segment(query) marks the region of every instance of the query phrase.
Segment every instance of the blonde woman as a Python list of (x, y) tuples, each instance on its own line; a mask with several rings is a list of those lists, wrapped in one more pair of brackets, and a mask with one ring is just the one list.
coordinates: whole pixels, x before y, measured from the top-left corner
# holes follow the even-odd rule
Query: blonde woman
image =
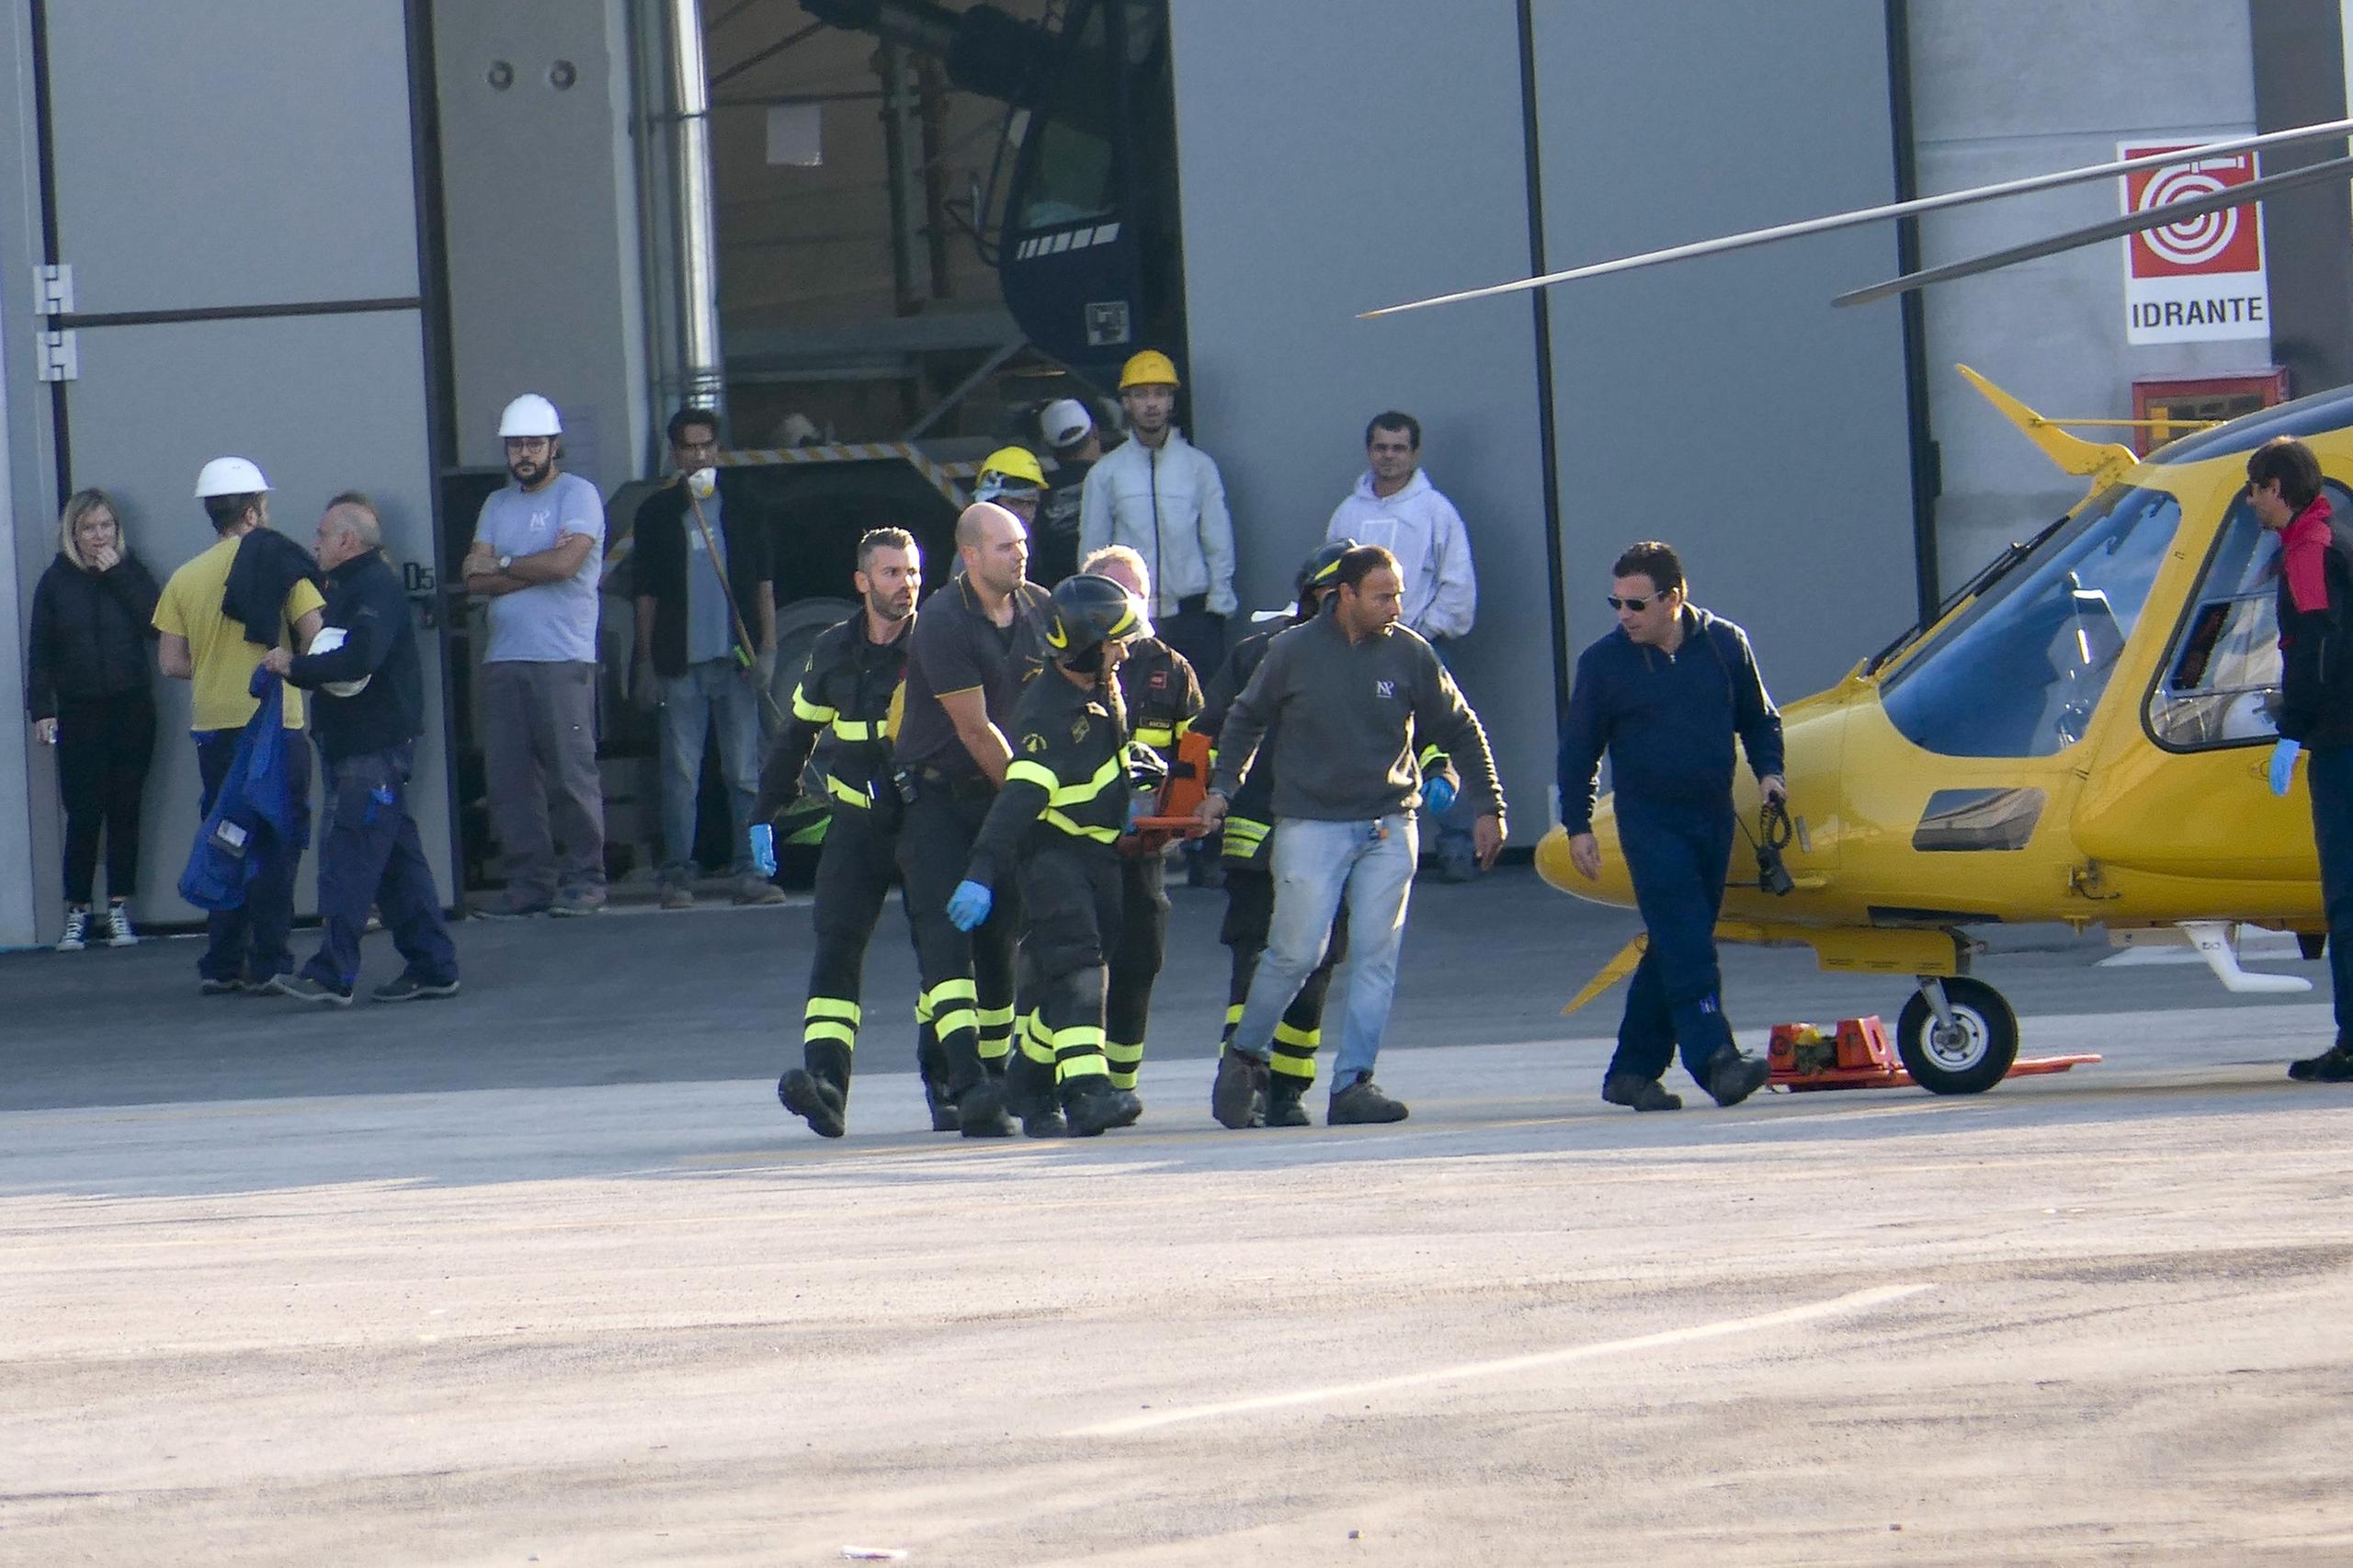
[[(153, 748), (156, 717), (152, 685), (157, 585), (124, 542), (119, 510), (106, 492), (86, 488), (72, 496), (62, 513), (60, 551), (36, 587), (30, 623), (28, 706), (37, 741), (56, 746), (66, 823), (63, 870), (68, 918), (58, 951), (78, 951), (93, 941), (122, 948), (137, 940), (125, 903), (136, 891), (141, 804)], [(100, 837), (106, 845), (108, 903), (103, 916), (92, 916), (94, 888)]]

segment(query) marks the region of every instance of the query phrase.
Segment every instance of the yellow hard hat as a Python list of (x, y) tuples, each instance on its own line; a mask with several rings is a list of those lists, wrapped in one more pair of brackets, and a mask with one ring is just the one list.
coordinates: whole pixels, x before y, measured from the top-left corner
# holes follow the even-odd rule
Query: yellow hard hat
[(1027, 449), (1017, 446), (1008, 446), (991, 452), (982, 464), (979, 472), (983, 480), (993, 473), (1003, 479), (1021, 481), (1039, 489), (1046, 488), (1046, 479), (1039, 459)]
[(1140, 352), (1129, 358), (1122, 369), (1119, 390), (1123, 392), (1138, 385), (1165, 385), (1173, 387), (1182, 385), (1170, 357), (1160, 351), (1148, 349)]

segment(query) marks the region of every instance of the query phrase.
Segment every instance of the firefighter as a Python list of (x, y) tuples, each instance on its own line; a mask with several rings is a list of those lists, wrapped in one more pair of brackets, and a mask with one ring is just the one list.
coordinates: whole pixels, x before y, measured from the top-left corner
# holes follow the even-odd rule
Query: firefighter
[(898, 843), (898, 859), (916, 939), (925, 1007), (938, 1033), (963, 1136), (1009, 1137), (1016, 1130), (1003, 1109), (1014, 1016), (1015, 941), (1019, 901), (1008, 892), (993, 921), (960, 928), (947, 916), (949, 899), (1014, 754), (1005, 735), (1024, 687), (1044, 662), (1043, 631), (1052, 605), (1046, 591), (1024, 580), (1028, 535), (1018, 517), (993, 502), (967, 506), (956, 528), (961, 571), (926, 603), (908, 645), (907, 675), (895, 758), (907, 804)]
[[(1159, 844), (1131, 835), (1122, 839), (1120, 937), (1109, 958), (1105, 1047), (1114, 1086), (1135, 1091), (1143, 1056), (1154, 983), (1163, 965), (1169, 907), (1164, 885), (1165, 862)], [(1132, 739), (1156, 754), (1165, 769), (1176, 766), (1177, 743), (1202, 709), (1202, 693), (1194, 670), (1186, 659), (1154, 636), (1131, 638), (1117, 674)], [(1108, 546), (1088, 556), (1079, 570), (1117, 582), (1143, 604), (1151, 603), (1148, 572), (1140, 554), (1125, 546)]]
[[(1229, 998), (1222, 1040), (1231, 1041), (1271, 927), (1275, 892), (1271, 866), (1273, 772), (1269, 748), (1262, 745), (1256, 766), (1228, 810), (1222, 842), (1228, 904), (1220, 937), (1231, 954)], [(1347, 957), (1347, 929), (1345, 902), (1336, 915), (1326, 952), (1279, 1021), (1271, 1045), (1269, 1083), (1262, 1119), (1266, 1126), (1295, 1127), (1312, 1124), (1302, 1099), (1313, 1082), (1323, 1010), (1333, 971)], [(1238, 642), (1211, 680), (1197, 724), (1213, 736), (1234, 696), (1246, 687), (1274, 637), (1314, 618), (1332, 587), (1341, 557), (1356, 541), (1346, 540), (1322, 544), (1299, 569), (1290, 617)]]
[[(990, 916), (997, 890), (1017, 878), (1023, 916), (1021, 952), (1024, 988), (1037, 998), (1038, 1017), (1051, 1048), (1055, 1091), (1072, 1136), (1089, 1136), (1135, 1121), (1142, 1108), (1134, 1094), (1113, 1085), (1104, 1049), (1107, 959), (1117, 942), (1120, 903), (1119, 840), (1131, 822), (1135, 793), (1125, 711), (1115, 675), (1132, 638), (1151, 635), (1142, 603), (1111, 579), (1081, 574), (1065, 580), (1052, 594), (1049, 666), (1022, 695), (1012, 727), (1015, 756), (973, 846), (971, 864), (948, 903), (949, 917), (961, 929), (972, 929)], [(1139, 747), (1139, 772), (1165, 777), (1144, 761), (1154, 755)]]
[[(792, 694), (790, 713), (764, 765), (754, 821), (769, 822), (796, 800), (812, 750), (825, 740), (824, 775), (831, 812), (816, 872), (813, 919), (816, 944), (804, 1013), (802, 1066), (783, 1074), (777, 1089), (781, 1103), (823, 1137), (843, 1136), (846, 1100), (862, 1016), (860, 998), (864, 959), (886, 895), (896, 879), (895, 852), (903, 806), (892, 775), (889, 713), (904, 676), (922, 579), (920, 551), (909, 533), (891, 527), (870, 531), (859, 540), (854, 583), (862, 602), (858, 613), (821, 633)], [(919, 1014), (917, 1060), (936, 1131), (957, 1130), (937, 1039)]]

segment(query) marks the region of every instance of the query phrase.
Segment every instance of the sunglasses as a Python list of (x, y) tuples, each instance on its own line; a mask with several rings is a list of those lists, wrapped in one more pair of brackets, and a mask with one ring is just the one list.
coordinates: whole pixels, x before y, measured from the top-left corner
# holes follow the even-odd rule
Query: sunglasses
[(1613, 610), (1623, 610), (1640, 613), (1646, 609), (1654, 600), (1664, 597), (1663, 595), (1654, 594), (1648, 597), (1629, 597), (1605, 596), (1606, 601)]

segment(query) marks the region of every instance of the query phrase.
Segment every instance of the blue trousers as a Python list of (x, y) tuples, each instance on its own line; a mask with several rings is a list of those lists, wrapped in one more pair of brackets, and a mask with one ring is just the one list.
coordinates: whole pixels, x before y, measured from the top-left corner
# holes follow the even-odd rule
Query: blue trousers
[(705, 737), (714, 724), (731, 815), (732, 873), (741, 876), (752, 872), (747, 830), (756, 796), (760, 761), (760, 701), (758, 688), (742, 674), (733, 658), (690, 664), (682, 676), (663, 679), (661, 809), (664, 846), (663, 875), (683, 881), (692, 874)]
[(2307, 777), (2328, 935), (2327, 951), (2334, 1002), (2336, 1045), (2353, 1044), (2353, 746), (2309, 748)]
[[(241, 908), (207, 913), (208, 949), (198, 964), (202, 979), (263, 983), (294, 968), (289, 942), (296, 873), (309, 839), (311, 768), (309, 751), (300, 733), (286, 736), (285, 758), (296, 831), (291, 844), (271, 843), (260, 851), (262, 867), (249, 884)], [(209, 814), (235, 755), (242, 730), (191, 731), (198, 751), (201, 789), (199, 819)]]
[(360, 966), (360, 945), (371, 904), (378, 909), (411, 976), (435, 985), (458, 981), (456, 955), (444, 921), (431, 870), (404, 797), (414, 764), (414, 742), (350, 756), (325, 764), (327, 788), (319, 858), (319, 905), (324, 936), (317, 954), (303, 967), (303, 975), (347, 993), (353, 987)]
[(1705, 1085), (1709, 1060), (1734, 1041), (1721, 1002), (1721, 974), (1713, 935), (1722, 899), (1734, 828), (1730, 810), (1644, 804), (1620, 796), (1617, 804), (1620, 840), (1649, 942), (1631, 979), (1615, 1053), (1606, 1074), (1656, 1080), (1669, 1066), (1679, 1040), (1686, 1070)]

